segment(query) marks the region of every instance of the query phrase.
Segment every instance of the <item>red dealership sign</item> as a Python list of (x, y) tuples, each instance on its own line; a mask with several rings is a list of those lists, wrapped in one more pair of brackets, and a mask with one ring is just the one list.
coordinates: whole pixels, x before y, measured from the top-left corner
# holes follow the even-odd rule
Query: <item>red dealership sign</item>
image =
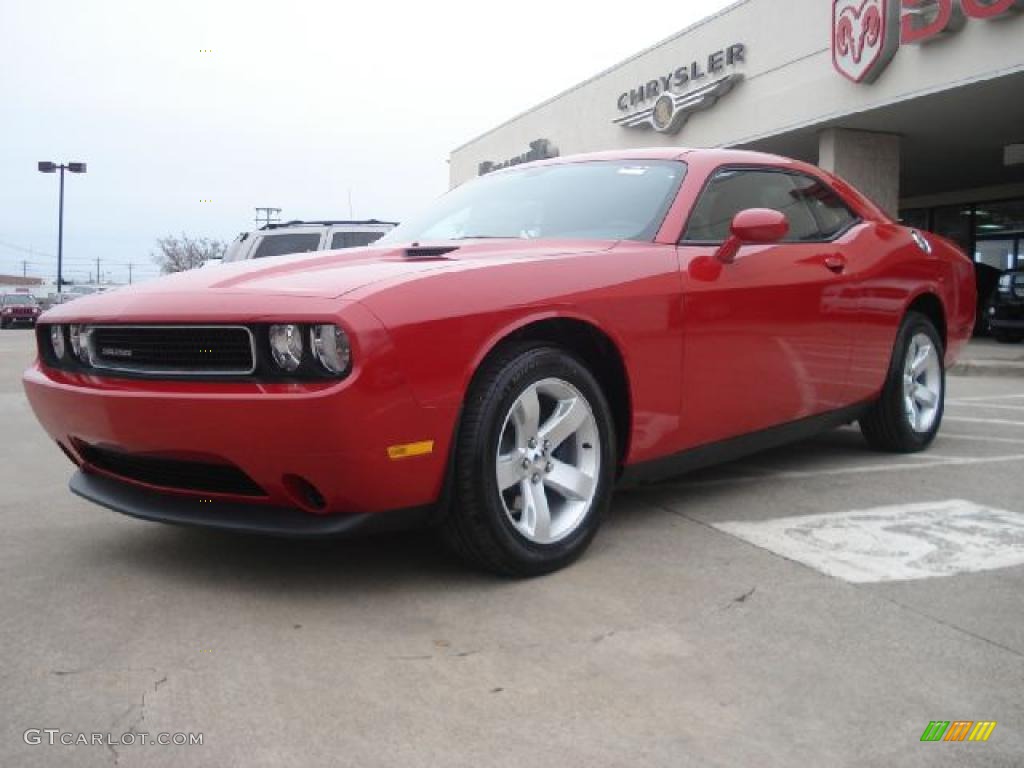
[(901, 44), (923, 44), (960, 31), (970, 19), (988, 20), (1024, 10), (1024, 0), (901, 0), (833, 0), (832, 37), (833, 64), (839, 73), (856, 83), (870, 83), (877, 79), (895, 55)]

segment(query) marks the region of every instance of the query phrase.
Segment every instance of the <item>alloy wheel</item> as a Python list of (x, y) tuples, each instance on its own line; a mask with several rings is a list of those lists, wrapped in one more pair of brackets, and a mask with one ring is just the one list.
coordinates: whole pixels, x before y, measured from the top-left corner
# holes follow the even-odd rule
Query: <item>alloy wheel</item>
[(905, 414), (912, 429), (918, 433), (927, 433), (934, 425), (941, 408), (943, 380), (939, 353), (932, 339), (924, 333), (917, 333), (911, 339), (905, 359), (903, 375), (903, 397)]
[(601, 469), (600, 433), (591, 405), (575, 387), (562, 379), (548, 378), (531, 384), (513, 403), (503, 423), (496, 455), (496, 475), (498, 491), (507, 518), (521, 536), (536, 544), (551, 544), (566, 538), (578, 529), (593, 505)]

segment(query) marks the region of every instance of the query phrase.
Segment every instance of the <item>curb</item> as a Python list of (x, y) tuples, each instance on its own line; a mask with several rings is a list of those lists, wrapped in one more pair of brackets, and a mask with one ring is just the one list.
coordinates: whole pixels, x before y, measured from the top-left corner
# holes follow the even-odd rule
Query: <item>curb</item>
[(1024, 362), (1018, 362), (998, 360), (970, 360), (959, 362), (947, 370), (948, 375), (965, 377), (972, 376), (1011, 377), (1024, 377)]

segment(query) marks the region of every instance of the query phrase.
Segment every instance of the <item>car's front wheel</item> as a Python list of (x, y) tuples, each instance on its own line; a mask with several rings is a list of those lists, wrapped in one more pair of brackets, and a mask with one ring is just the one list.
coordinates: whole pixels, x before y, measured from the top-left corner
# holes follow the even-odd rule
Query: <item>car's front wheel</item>
[(939, 429), (944, 411), (945, 389), (944, 350), (939, 334), (930, 319), (918, 312), (908, 312), (899, 331), (885, 384), (878, 400), (860, 421), (861, 431), (869, 444), (873, 449), (900, 452), (916, 452), (924, 449), (933, 441)]
[(465, 405), (455, 452), (455, 500), (442, 529), (446, 541), (464, 558), (477, 565), (506, 576), (526, 577), (550, 572), (571, 563), (586, 549), (596, 532), (611, 495), (616, 459), (614, 421), (601, 388), (589, 370), (573, 355), (548, 345), (516, 346), (493, 356), (476, 376)]

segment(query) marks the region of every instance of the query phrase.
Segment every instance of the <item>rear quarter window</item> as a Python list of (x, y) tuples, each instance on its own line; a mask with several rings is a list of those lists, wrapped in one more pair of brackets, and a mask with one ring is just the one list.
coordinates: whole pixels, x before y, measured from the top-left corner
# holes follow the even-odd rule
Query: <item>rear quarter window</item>
[(817, 222), (821, 239), (831, 239), (853, 225), (857, 219), (835, 191), (821, 180), (803, 175), (794, 175), (793, 179), (799, 196), (809, 208)]

